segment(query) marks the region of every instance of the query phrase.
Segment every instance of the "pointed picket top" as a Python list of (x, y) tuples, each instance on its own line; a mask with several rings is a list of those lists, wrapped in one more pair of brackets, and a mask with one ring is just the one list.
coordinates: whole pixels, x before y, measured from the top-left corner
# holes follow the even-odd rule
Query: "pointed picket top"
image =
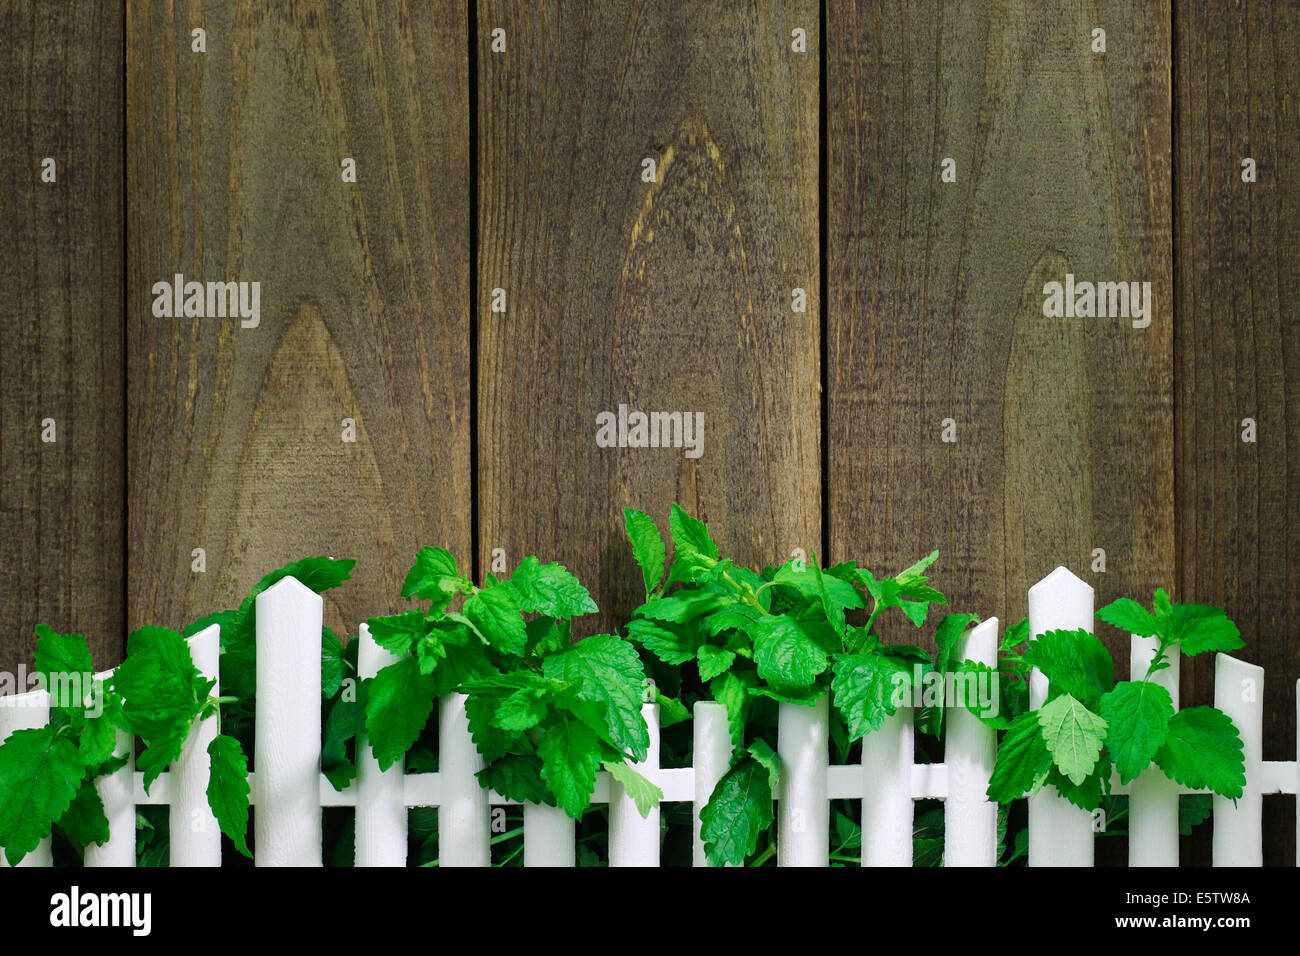
[(1094, 589), (1075, 575), (1066, 567), (1060, 566), (1028, 590), (1028, 599), (1030, 632), (1033, 637), (1046, 631), (1059, 629), (1070, 630), (1082, 629), (1093, 630)]
[[(186, 639), (193, 659), (197, 667), (203, 672), (205, 677), (213, 678), (217, 677), (216, 666), (219, 661), (220, 635), (220, 626), (214, 623)], [(211, 665), (205, 666), (210, 659)]]
[(978, 625), (967, 635), (959, 649), (959, 655), (961, 659), (990, 666), (996, 666), (998, 644), (999, 622), (998, 617), (991, 617)]
[(288, 575), (258, 594), (256, 600), (261, 601), (263, 597), (270, 599), (279, 599), (284, 600), (288, 599), (288, 594), (281, 598), (281, 592), (289, 592), (306, 601), (309, 596), (320, 599), (320, 595), (313, 591), (292, 575)]

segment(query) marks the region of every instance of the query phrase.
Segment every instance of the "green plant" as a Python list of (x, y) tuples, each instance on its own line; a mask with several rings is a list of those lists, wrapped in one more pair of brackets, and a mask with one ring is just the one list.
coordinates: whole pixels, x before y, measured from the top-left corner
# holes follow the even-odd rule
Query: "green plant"
[[(183, 635), (164, 627), (145, 626), (129, 634), (126, 657), (107, 679), (94, 679), (90, 649), (82, 635), (56, 633), (44, 625), (37, 625), (36, 664), (41, 686), (51, 691), (50, 719), (45, 727), (14, 732), (0, 746), (0, 842), (10, 863), (17, 863), (44, 839), (56, 835), (78, 848), (105, 842), (109, 836), (108, 821), (94, 781), (125, 766), (126, 756), (114, 754), (119, 729), (141, 739), (135, 766), (143, 773), (146, 792), (178, 756), (195, 722), (216, 716), (221, 730), (208, 747), (211, 769), (207, 798), (219, 826), (240, 853), (250, 856), (246, 837), (249, 809), (246, 754), (251, 753), (251, 717), (254, 705), (254, 600), (256, 595), (291, 573), (318, 592), (345, 581), (354, 562), (310, 557), (282, 568), (259, 581), (239, 608), (201, 618), (184, 631), (187, 637), (216, 622), (221, 625), (221, 685), (233, 695), (212, 696), (213, 682), (200, 676)], [(165, 849), (150, 820), (142, 851)]]
[[(1245, 644), (1221, 607), (1171, 602), (1165, 591), (1156, 590), (1151, 610), (1125, 597), (1099, 610), (1098, 617), (1125, 632), (1156, 638), (1156, 651), (1143, 679), (1114, 681), (1114, 664), (1104, 644), (1088, 629), (1047, 631), (1029, 642), (1027, 622), (1020, 622), (1004, 639), (997, 671), (1020, 687), (1020, 693), (1003, 695), (1004, 711), (985, 722), (1004, 731), (988, 792), (989, 798), (1004, 803), (1050, 784), (1075, 805), (1095, 811), (1111, 793), (1112, 769), (1126, 785), (1154, 763), (1169, 779), (1193, 789), (1207, 789), (1234, 800), (1244, 792), (1245, 772), (1241, 738), (1228, 716), (1213, 707), (1197, 706), (1174, 712), (1171, 694), (1151, 678), (1170, 666), (1170, 655), (1236, 650)], [(1030, 669), (1037, 668), (1049, 681), (1046, 699), (1038, 709), (1029, 709), (1026, 688)], [(988, 670), (977, 665), (962, 664), (964, 670)]]
[[(429, 602), (428, 607), (367, 621), (374, 640), (401, 659), (383, 668), (367, 687), (364, 727), (381, 768), (388, 768), (415, 745), (439, 697), (456, 690), (467, 694), (466, 712), (473, 740), (488, 765), (478, 775), (481, 784), (511, 798), (558, 806), (576, 819), (589, 807), (598, 769), (603, 766), (627, 791), (644, 815), (659, 802), (661, 791), (628, 765), (646, 757), (650, 735), (640, 711), (645, 676), (635, 648), (616, 635), (598, 634), (573, 642), (570, 619), (598, 611), (588, 591), (561, 565), (526, 556), (508, 580), (489, 574), (482, 589), (458, 571), (453, 555), (442, 549), (426, 547), (420, 551), (403, 587), (402, 596)], [(464, 598), (460, 610), (448, 609), (455, 598)]]
[[(646, 598), (627, 625), (628, 634), (659, 666), (679, 670), (691, 663), (699, 682), (692, 696), (721, 702), (727, 710), (733, 750), (732, 762), (701, 814), (706, 853), (711, 863), (739, 864), (752, 857), (773, 821), (772, 800), (779, 773), (770, 720), (749, 721), (758, 701), (811, 705), (830, 692), (835, 716), (831, 731), (841, 750), (882, 725), (927, 673), (949, 671), (955, 643), (978, 619), (972, 614), (946, 614), (934, 633), (938, 652), (933, 656), (916, 645), (884, 645), (873, 630), (881, 611), (897, 607), (916, 628), (924, 625), (931, 604), (947, 605), (944, 596), (929, 584), (925, 572), (939, 555), (935, 552), (895, 576), (879, 578), (853, 561), (821, 568), (815, 554), (756, 572), (721, 557), (704, 524), (673, 504), (668, 524), (675, 551), (669, 564), (662, 535), (649, 515), (625, 508), (625, 527), (645, 584)], [(942, 707), (929, 708), (918, 721), (925, 730), (940, 732)], [(660, 691), (659, 700), (671, 713), (685, 708), (683, 702)], [(665, 684), (680, 686), (681, 676), (668, 673)], [(751, 862), (770, 859), (772, 845)], [(851, 622), (857, 613), (866, 613), (865, 624)]]

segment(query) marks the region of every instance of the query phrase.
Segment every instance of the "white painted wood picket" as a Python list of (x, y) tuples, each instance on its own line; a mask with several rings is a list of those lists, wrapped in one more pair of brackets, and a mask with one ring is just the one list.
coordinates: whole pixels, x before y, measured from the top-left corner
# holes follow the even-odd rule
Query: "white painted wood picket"
[[(257, 755), (251, 779), (257, 865), (320, 866), (322, 806), (355, 807), (357, 866), (400, 866), (406, 862), (406, 810), (418, 806), (438, 806), (440, 865), (483, 866), (490, 864), (490, 808), (512, 802), (480, 788), (473, 774), (483, 765), (468, 733), (462, 697), (453, 694), (440, 702), (440, 771), (407, 775), (399, 764), (381, 773), (367, 746), (362, 748), (357, 781), (340, 793), (320, 773), (320, 664), (322, 598), (291, 577), (257, 596)], [(867, 736), (860, 764), (830, 766), (825, 698), (815, 707), (781, 704), (777, 746), (783, 770), (779, 798), (778, 864), (791, 866), (828, 864), (830, 800), (849, 799), (863, 802), (862, 863), (868, 866), (911, 866), (914, 800), (945, 800), (945, 865), (993, 866), (996, 852), (996, 806), (983, 799), (995, 757), (995, 733), (962, 708), (951, 709), (944, 764), (914, 763), (912, 710), (902, 709), (882, 729)], [(196, 726), (179, 760), (146, 792), (132, 763), (97, 783), (109, 819), (111, 840), (84, 855), (89, 866), (132, 866), (135, 861), (136, 806), (169, 804), (172, 866), (219, 866), (220, 834), (207, 804), (208, 742), (216, 732), (215, 718)], [(1213, 859), (1216, 866), (1262, 864), (1261, 804), (1263, 795), (1298, 792), (1300, 761), (1262, 761), (1263, 669), (1221, 654), (1216, 659), (1215, 705), (1230, 715), (1243, 736), (1247, 768), (1247, 791), (1237, 803), (1215, 796), (1213, 803)], [(665, 799), (695, 804), (694, 864), (705, 865), (698, 813), (728, 765), (730, 746), (725, 710), (706, 701), (694, 713), (694, 766), (661, 770), (656, 706), (643, 708), (651, 734), (650, 756), (637, 768), (663, 790)], [(1126, 787), (1115, 780), (1113, 791), (1129, 795), (1130, 865), (1178, 865), (1179, 786), (1152, 769)], [(1029, 865), (1093, 865), (1093, 817), (1046, 790), (1029, 801)], [(610, 865), (658, 865), (660, 846), (659, 812), (644, 820), (619, 785), (600, 773), (593, 801), (610, 804)], [(1029, 590), (1030, 632), (1093, 626), (1093, 589), (1060, 567)], [(576, 858), (574, 822), (553, 807), (524, 806), (524, 863), (529, 866), (573, 866)], [(0, 737), (48, 722), (50, 701), (44, 691), (0, 698)], [(999, 624), (995, 617), (973, 629), (960, 651), (966, 659), (992, 664), (996, 657)], [(217, 678), (220, 634), (215, 624), (189, 639), (195, 664), (206, 677)], [(361, 677), (372, 676), (393, 658), (375, 644), (362, 624), (358, 660)], [(1132, 638), (1131, 674), (1140, 679), (1155, 648), (1150, 639)], [(21, 864), (48, 867), (52, 859), (47, 841)], [(1177, 666), (1157, 676), (1178, 701)], [(1042, 675), (1033, 675), (1031, 697), (1036, 706), (1047, 692)], [(128, 754), (132, 742), (122, 734), (118, 752)]]

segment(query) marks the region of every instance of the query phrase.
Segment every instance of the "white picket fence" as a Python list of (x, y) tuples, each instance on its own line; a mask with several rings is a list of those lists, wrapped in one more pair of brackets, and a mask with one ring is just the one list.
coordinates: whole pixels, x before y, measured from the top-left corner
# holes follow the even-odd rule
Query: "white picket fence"
[[(357, 866), (400, 866), (406, 864), (408, 807), (438, 807), (440, 865), (487, 866), (490, 861), (490, 808), (514, 802), (482, 789), (473, 775), (483, 765), (468, 732), (462, 696), (453, 694), (440, 702), (439, 772), (406, 774), (401, 764), (381, 773), (367, 746), (361, 748), (357, 781), (340, 793), (320, 773), (320, 645), (323, 599), (291, 577), (256, 597), (257, 660), (256, 765), (251, 776), (257, 865), (322, 865), (322, 806), (354, 806)], [(914, 763), (912, 710), (903, 708), (880, 730), (866, 736), (860, 764), (829, 765), (826, 698), (814, 707), (780, 704), (778, 751), (782, 762), (777, 863), (789, 866), (825, 866), (830, 852), (830, 800), (861, 800), (863, 866), (911, 866), (914, 800), (945, 800), (945, 865), (995, 866), (997, 809), (984, 798), (996, 751), (994, 732), (963, 708), (951, 708), (944, 764)], [(85, 852), (89, 866), (131, 866), (135, 863), (136, 806), (166, 804), (170, 807), (170, 861), (173, 866), (220, 865), (220, 832), (207, 804), (208, 744), (217, 731), (215, 718), (195, 727), (180, 758), (146, 793), (132, 762), (97, 784), (110, 822), (110, 841)], [(1237, 803), (1215, 796), (1213, 803), (1213, 858), (1215, 865), (1262, 865), (1262, 796), (1297, 792), (1300, 761), (1262, 761), (1263, 669), (1221, 654), (1216, 659), (1215, 706), (1229, 714), (1244, 737), (1247, 789)], [(717, 703), (699, 703), (695, 709), (693, 767), (660, 769), (656, 706), (643, 708), (650, 731), (649, 757), (637, 769), (661, 788), (666, 801), (694, 803), (694, 864), (705, 865), (698, 814), (728, 765), (730, 746), (725, 710)], [(1152, 769), (1125, 787), (1114, 780), (1114, 792), (1129, 793), (1130, 865), (1178, 865), (1178, 795), (1188, 792)], [(1091, 866), (1094, 858), (1094, 817), (1046, 790), (1029, 801), (1029, 865)], [(619, 785), (600, 773), (593, 802), (610, 805), (609, 854), (613, 866), (659, 865), (660, 812), (643, 819)], [(1030, 632), (1094, 627), (1094, 589), (1060, 567), (1029, 590)], [(575, 823), (556, 808), (524, 805), (524, 865), (571, 866), (575, 864)], [(0, 699), (0, 737), (48, 722), (50, 700), (43, 690)], [(993, 665), (999, 638), (996, 617), (972, 630), (960, 651), (966, 659)], [(219, 631), (215, 624), (189, 639), (195, 665), (209, 679), (218, 675)], [(370, 677), (392, 659), (360, 626), (359, 672)], [(1131, 674), (1141, 679), (1155, 647), (1151, 639), (1132, 638)], [(52, 859), (47, 841), (21, 864), (48, 867)], [(1156, 676), (1178, 701), (1177, 665)], [(1046, 680), (1034, 673), (1030, 701), (1037, 706), (1046, 694)], [(129, 754), (132, 741), (121, 735), (118, 752)]]

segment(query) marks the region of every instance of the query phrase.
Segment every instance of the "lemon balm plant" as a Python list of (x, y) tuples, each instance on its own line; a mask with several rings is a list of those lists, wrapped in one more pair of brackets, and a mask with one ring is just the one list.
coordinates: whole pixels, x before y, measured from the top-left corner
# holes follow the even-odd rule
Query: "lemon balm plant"
[[(251, 856), (246, 840), (249, 814), (248, 764), (255, 690), (255, 597), (289, 574), (319, 593), (348, 579), (354, 562), (322, 557), (296, 561), (260, 579), (238, 608), (205, 616), (184, 630), (187, 637), (215, 623), (221, 625), (221, 685), (229, 695), (212, 696), (213, 683), (198, 673), (182, 633), (164, 627), (144, 626), (129, 634), (125, 659), (107, 678), (94, 679), (90, 649), (82, 635), (57, 633), (43, 625), (37, 626), (36, 664), (41, 686), (51, 692), (50, 719), (45, 727), (15, 731), (0, 746), (0, 842), (10, 863), (18, 863), (43, 840), (57, 834), (76, 848), (102, 843), (109, 838), (109, 823), (94, 781), (123, 767), (127, 757), (115, 754), (118, 731), (124, 731), (143, 742), (136, 758), (146, 792), (176, 759), (196, 722), (216, 715), (221, 731), (207, 747), (211, 766), (207, 799), (221, 830), (243, 856)], [(322, 648), (342, 645), (326, 632)], [(142, 849), (157, 835), (151, 832)]]
[[(939, 556), (935, 551), (895, 576), (879, 576), (851, 561), (823, 568), (814, 555), (755, 572), (721, 556), (704, 523), (673, 504), (667, 526), (675, 550), (669, 563), (663, 538), (651, 517), (634, 509), (625, 509), (625, 528), (648, 595), (626, 627), (629, 635), (660, 668), (683, 670), (697, 681), (694, 697), (717, 701), (726, 707), (733, 751), (731, 763), (700, 815), (706, 854), (712, 864), (755, 862), (759, 841), (773, 824), (773, 791), (780, 774), (771, 719), (753, 712), (774, 702), (810, 706), (829, 693), (833, 708), (832, 735), (842, 751), (893, 715), (907, 690), (931, 673), (947, 673), (958, 639), (979, 620), (973, 614), (950, 613), (943, 616), (935, 630), (936, 655), (915, 645), (884, 645), (874, 629), (880, 613), (894, 608), (918, 628), (925, 625), (931, 606), (948, 604), (924, 574)], [(938, 733), (942, 720), (942, 706), (922, 712), (921, 727)], [(672, 697), (661, 701), (672, 711), (683, 707), (682, 702)], [(681, 684), (681, 673), (665, 675), (670, 686)], [(852, 615), (866, 615), (864, 624), (850, 623)], [(773, 842), (757, 858), (770, 859)]]
[[(597, 606), (579, 580), (559, 563), (542, 564), (535, 556), (526, 557), (507, 580), (489, 574), (481, 589), (460, 572), (452, 555), (441, 548), (422, 548), (401, 592), (429, 605), (367, 622), (373, 639), (401, 659), (380, 670), (368, 688), (364, 726), (381, 768), (387, 768), (414, 746), (440, 696), (457, 690), (467, 695), (465, 706), (471, 735), (487, 766), (478, 775), (481, 785), (513, 799), (557, 806), (578, 819), (590, 804), (598, 769), (603, 768), (624, 786), (645, 815), (663, 796), (657, 787), (629, 766), (646, 758), (650, 734), (640, 710), (645, 676), (635, 648), (616, 634), (599, 634), (573, 641), (571, 619), (597, 611)], [(464, 598), (459, 611), (449, 607), (456, 598)]]
[[(1153, 764), (1173, 781), (1194, 790), (1205, 789), (1234, 800), (1242, 795), (1246, 783), (1242, 740), (1227, 714), (1212, 707), (1200, 706), (1174, 711), (1171, 693), (1151, 678), (1170, 667), (1172, 656), (1233, 651), (1244, 646), (1238, 630), (1222, 608), (1171, 601), (1164, 589), (1155, 591), (1151, 610), (1126, 597), (1099, 610), (1099, 618), (1124, 632), (1154, 639), (1155, 651), (1143, 679), (1114, 681), (1114, 663), (1104, 644), (1088, 629), (1047, 631), (1030, 640), (1026, 621), (1009, 630), (1003, 641), (997, 670), (1003, 687), (1014, 686), (1019, 691), (1002, 696), (1007, 706), (996, 716), (976, 714), (1004, 733), (988, 791), (989, 798), (1004, 803), (1054, 784), (1062, 796), (1084, 809), (1095, 810), (1111, 795), (1113, 775), (1126, 785)], [(1043, 705), (1030, 709), (1027, 690), (1030, 672), (1035, 668), (1049, 681)], [(989, 670), (981, 665), (963, 663), (963, 670)]]

